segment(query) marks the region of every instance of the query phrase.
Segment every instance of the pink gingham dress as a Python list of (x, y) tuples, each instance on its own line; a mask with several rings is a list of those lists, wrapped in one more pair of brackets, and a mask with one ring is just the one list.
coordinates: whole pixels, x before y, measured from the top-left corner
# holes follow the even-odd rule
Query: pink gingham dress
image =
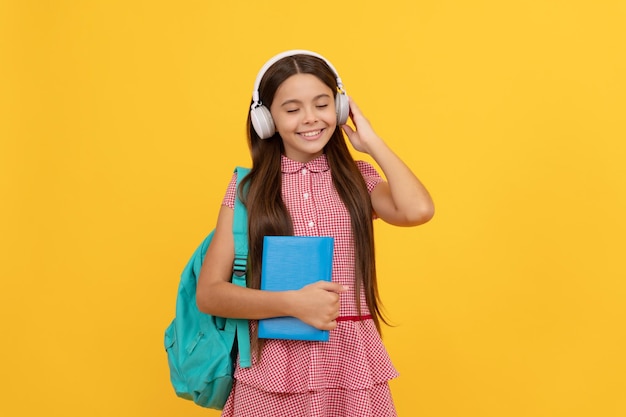
[[(222, 417), (282, 417), (397, 416), (387, 382), (398, 375), (383, 345), (373, 321), (369, 318), (361, 321), (352, 319), (358, 315), (354, 298), (354, 255), (349, 213), (334, 188), (326, 156), (323, 155), (307, 163), (297, 162), (282, 156), (282, 196), (294, 223), (294, 234), (298, 236), (333, 236), (335, 240), (332, 281), (350, 286), (351, 290), (341, 294), (340, 318), (336, 329), (330, 332), (330, 341), (324, 342), (266, 340), (260, 361), (254, 355), (252, 368), (236, 368), (234, 387), (222, 413)], [(383, 180), (370, 164), (358, 160), (358, 166), (370, 191)], [(226, 192), (223, 204), (233, 208), (235, 193), (235, 175)], [(362, 315), (369, 315), (363, 291), (361, 297)], [(251, 331), (255, 330), (257, 322), (251, 321)]]

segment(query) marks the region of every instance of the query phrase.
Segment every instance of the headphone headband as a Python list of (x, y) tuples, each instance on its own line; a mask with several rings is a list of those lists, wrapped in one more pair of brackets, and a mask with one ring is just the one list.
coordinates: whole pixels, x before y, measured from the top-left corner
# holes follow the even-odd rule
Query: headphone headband
[(259, 89), (261, 81), (266, 72), (273, 64), (286, 57), (298, 55), (306, 55), (316, 57), (324, 61), (333, 72), (336, 78), (338, 88), (344, 95), (345, 93), (343, 86), (342, 81), (333, 65), (320, 54), (307, 50), (298, 50), (289, 50), (278, 54), (268, 60), (263, 66), (258, 73), (254, 84), (254, 88), (252, 97), (253, 101), (251, 108), (253, 109), (261, 105)]

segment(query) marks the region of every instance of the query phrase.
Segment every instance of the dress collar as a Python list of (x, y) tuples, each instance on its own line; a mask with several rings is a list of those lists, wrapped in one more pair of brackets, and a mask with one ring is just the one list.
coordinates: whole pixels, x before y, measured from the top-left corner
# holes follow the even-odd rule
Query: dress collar
[(323, 154), (310, 161), (305, 163), (292, 160), (288, 158), (284, 155), (281, 156), (281, 171), (284, 173), (293, 173), (301, 171), (305, 167), (312, 172), (321, 172), (328, 171), (329, 167), (327, 159), (325, 154)]

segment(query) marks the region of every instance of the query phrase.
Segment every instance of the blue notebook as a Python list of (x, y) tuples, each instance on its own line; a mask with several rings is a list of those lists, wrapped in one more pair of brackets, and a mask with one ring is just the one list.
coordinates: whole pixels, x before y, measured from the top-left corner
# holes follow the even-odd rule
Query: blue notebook
[[(273, 236), (265, 236), (264, 240), (261, 279), (261, 290), (276, 291), (297, 290), (309, 284), (322, 280), (331, 281), (334, 239), (331, 237)], [(319, 341), (329, 341), (329, 334), (328, 330), (319, 330), (294, 317), (278, 317), (259, 320), (258, 331), (259, 338)]]

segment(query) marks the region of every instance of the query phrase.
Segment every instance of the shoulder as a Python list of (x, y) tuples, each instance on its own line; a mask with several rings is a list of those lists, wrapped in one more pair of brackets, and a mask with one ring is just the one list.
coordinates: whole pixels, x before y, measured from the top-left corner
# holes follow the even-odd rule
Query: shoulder
[[(227, 207), (234, 208), (235, 203), (236, 193), (238, 192), (237, 188), (238, 182), (244, 178), (249, 174), (251, 169), (240, 166), (235, 169), (232, 175), (227, 187), (225, 196), (222, 205)], [(241, 178), (238, 176), (241, 175)]]
[(377, 172), (373, 165), (368, 162), (361, 160), (355, 160), (355, 162), (357, 166), (362, 173), (366, 172), (375, 173), (377, 174)]
[(355, 161), (356, 165), (360, 172), (367, 186), (368, 192), (370, 192), (379, 184), (385, 181), (373, 165), (365, 161), (358, 160)]
[(236, 170), (232, 175), (229, 183), (228, 184), (224, 198), (222, 202), (222, 205), (230, 208), (234, 208), (235, 202), (236, 190), (237, 178), (238, 176)]

